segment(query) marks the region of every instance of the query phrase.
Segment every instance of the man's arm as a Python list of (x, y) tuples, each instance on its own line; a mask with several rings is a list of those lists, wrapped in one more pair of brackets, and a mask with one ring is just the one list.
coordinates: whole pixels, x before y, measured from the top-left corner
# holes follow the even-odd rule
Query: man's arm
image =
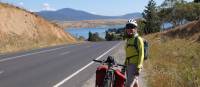
[[(126, 53), (127, 49), (126, 51), (127, 48), (127, 38), (125, 41), (125, 45), (124, 48), (126, 54), (127, 52)], [(124, 64), (127, 65), (128, 64), (128, 60), (126, 56), (125, 55), (125, 60)]]
[(140, 37), (138, 37), (138, 44), (139, 56), (137, 68), (141, 69), (143, 64), (144, 58), (144, 46), (143, 39)]

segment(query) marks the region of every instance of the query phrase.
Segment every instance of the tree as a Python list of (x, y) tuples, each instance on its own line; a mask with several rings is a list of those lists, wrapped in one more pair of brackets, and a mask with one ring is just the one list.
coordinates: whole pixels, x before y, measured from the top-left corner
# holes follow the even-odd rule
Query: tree
[(181, 24), (181, 25), (184, 24), (185, 21), (192, 21), (200, 18), (200, 3), (188, 3), (182, 0), (183, 1), (179, 0), (166, 0), (160, 5), (158, 10), (158, 14), (160, 18), (161, 24), (163, 24), (167, 22), (168, 23), (174, 24), (173, 25), (173, 27), (175, 27)]
[(160, 25), (161, 25), (159, 21), (159, 18), (157, 14), (156, 4), (154, 0), (150, 0), (148, 4), (145, 8), (146, 8), (142, 14), (143, 14), (143, 18), (146, 20), (144, 28), (144, 33), (147, 34), (157, 32), (161, 31), (160, 30)]
[(89, 32), (88, 35), (89, 33), (88, 41), (102, 41), (103, 40), (96, 31), (96, 33), (93, 33)]
[(177, 4), (175, 10), (176, 14), (175, 18), (176, 17), (177, 20), (178, 18), (183, 20), (192, 21), (198, 19), (200, 15), (200, 3), (189, 3), (185, 4)]
[(89, 34), (88, 41), (92, 41), (93, 37), (92, 32), (88, 31), (90, 32), (87, 34)]
[(177, 8), (177, 5), (180, 4), (186, 4), (187, 2), (183, 0), (165, 0), (161, 5), (159, 8), (160, 8), (159, 15), (160, 16), (162, 20), (161, 19), (162, 23), (163, 23), (167, 21), (167, 22), (171, 22), (172, 23), (174, 27), (182, 23), (182, 22), (184, 18), (183, 19), (184, 15), (183, 17), (184, 14), (182, 10), (182, 8)]
[(187, 3), (183, 0), (164, 0), (164, 2), (162, 3), (160, 7), (165, 8), (172, 8), (178, 3)]
[(199, 3), (200, 1), (200, 0), (194, 0), (195, 3)]
[(85, 37), (81, 36), (79, 36), (78, 40), (83, 40), (81, 41), (85, 40)]
[(108, 41), (112, 41), (116, 40), (117, 37), (116, 36), (113, 32), (110, 32), (106, 31), (106, 34), (105, 39)]
[(143, 19), (139, 19), (137, 20), (138, 26), (138, 31), (139, 35), (144, 35), (144, 29), (146, 21)]

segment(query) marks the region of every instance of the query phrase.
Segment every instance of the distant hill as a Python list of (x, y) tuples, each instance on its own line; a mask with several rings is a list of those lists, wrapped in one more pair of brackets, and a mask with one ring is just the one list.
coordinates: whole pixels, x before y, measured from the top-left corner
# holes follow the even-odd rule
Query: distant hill
[(72, 43), (76, 42), (76, 39), (66, 32), (64, 32), (64, 30), (57, 25), (49, 22), (44, 19), (33, 13), (12, 5), (1, 3), (0, 4), (0, 13), (1, 11), (0, 17), (1, 21), (0, 22), (0, 53), (7, 52), (11, 52), (15, 51), (24, 50), (42, 47), (47, 46), (55, 45), (57, 44)]
[(133, 17), (133, 18), (137, 19), (138, 18), (142, 18), (142, 14), (138, 12), (134, 13), (131, 13), (121, 16), (116, 17), (118, 18), (125, 19), (129, 19)]
[(48, 20), (63, 21), (70, 21), (85, 20), (89, 20), (104, 19), (126, 19), (134, 17), (136, 18), (140, 18), (142, 17), (141, 13), (134, 13), (128, 14), (121, 16), (105, 16), (92, 14), (87, 12), (73, 9), (69, 8), (63, 8), (65, 9), (61, 9), (56, 11), (45, 11), (37, 12), (35, 13), (43, 17)]

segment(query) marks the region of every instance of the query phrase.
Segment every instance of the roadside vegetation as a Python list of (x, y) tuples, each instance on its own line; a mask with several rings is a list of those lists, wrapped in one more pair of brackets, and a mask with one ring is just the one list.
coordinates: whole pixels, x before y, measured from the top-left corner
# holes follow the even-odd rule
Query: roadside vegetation
[(119, 40), (123, 40), (124, 36), (124, 28), (114, 28), (112, 29), (108, 29), (106, 32), (106, 36), (105, 37), (106, 41), (112, 41)]
[[(150, 0), (144, 11), (143, 15), (143, 19), (138, 20), (140, 32), (142, 35), (146, 35), (143, 37), (148, 40), (150, 44), (149, 56), (149, 60), (145, 61), (144, 66), (147, 76), (146, 75), (147, 83), (148, 87), (200, 87), (200, 31), (200, 4), (200, 0), (195, 0), (192, 2), (186, 2), (183, 0), (165, 0), (161, 6), (156, 6), (156, 3), (152, 0)], [(167, 22), (172, 24), (172, 28), (165, 29), (162, 25)]]
[(200, 57), (200, 44), (197, 42), (193, 42), (188, 40), (182, 39), (175, 39), (163, 36), (159, 34), (151, 34), (153, 35), (148, 35), (144, 37), (149, 41), (150, 45), (150, 56), (149, 60), (146, 61), (144, 67), (147, 74), (148, 86), (151, 87), (199, 87), (200, 85)]
[(89, 32), (88, 35), (89, 35), (87, 40), (90, 41), (96, 42), (97, 41), (103, 41), (104, 39), (100, 37), (98, 33), (97, 32), (95, 33)]

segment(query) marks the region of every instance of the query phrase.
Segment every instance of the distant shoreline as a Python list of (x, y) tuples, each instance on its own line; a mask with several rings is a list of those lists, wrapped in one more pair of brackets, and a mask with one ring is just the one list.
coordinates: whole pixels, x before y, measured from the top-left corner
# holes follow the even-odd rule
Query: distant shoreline
[(54, 22), (65, 29), (75, 28), (79, 29), (77, 28), (94, 28), (98, 27), (109, 26), (122, 25), (126, 23), (128, 21), (125, 19), (104, 19), (100, 20), (90, 20), (76, 21), (70, 21), (58, 22)]

